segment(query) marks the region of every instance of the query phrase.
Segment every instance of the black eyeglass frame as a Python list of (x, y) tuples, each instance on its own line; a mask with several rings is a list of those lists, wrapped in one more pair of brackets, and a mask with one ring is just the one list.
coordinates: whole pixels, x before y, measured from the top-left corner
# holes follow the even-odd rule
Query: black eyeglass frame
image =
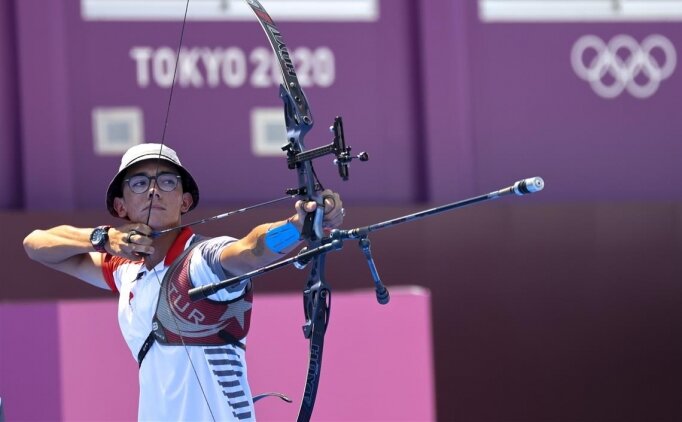
[[(143, 194), (147, 192), (150, 188), (152, 184), (152, 180), (154, 180), (156, 187), (162, 191), (167, 192), (171, 192), (175, 190), (178, 186), (182, 184), (182, 177), (178, 174), (170, 172), (162, 172), (157, 175), (153, 176), (149, 176), (145, 174), (136, 174), (128, 178), (123, 179), (123, 182), (128, 185), (131, 191), (136, 194)], [(158, 178), (163, 176), (174, 176), (177, 182), (171, 189), (165, 189), (162, 184), (158, 184)], [(146, 178), (147, 184), (145, 190), (138, 192), (134, 189), (130, 182), (135, 178), (139, 177)]]

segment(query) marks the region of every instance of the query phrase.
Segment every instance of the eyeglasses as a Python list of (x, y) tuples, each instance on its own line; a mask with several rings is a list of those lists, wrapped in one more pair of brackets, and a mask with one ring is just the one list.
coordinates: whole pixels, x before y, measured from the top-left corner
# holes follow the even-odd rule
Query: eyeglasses
[(156, 180), (156, 186), (161, 190), (165, 192), (170, 192), (176, 189), (182, 177), (173, 173), (161, 173), (156, 176), (149, 176), (142, 174), (133, 176), (124, 180), (128, 185), (132, 192), (139, 194), (147, 192), (151, 184), (151, 180)]

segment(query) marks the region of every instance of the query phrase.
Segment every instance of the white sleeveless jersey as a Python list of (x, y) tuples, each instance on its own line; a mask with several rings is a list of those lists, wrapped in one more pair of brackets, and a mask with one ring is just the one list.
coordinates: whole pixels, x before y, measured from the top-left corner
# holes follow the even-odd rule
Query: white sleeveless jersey
[[(253, 402), (247, 379), (247, 372), (244, 349), (230, 345), (220, 346), (188, 346), (166, 345), (155, 342), (145, 357), (139, 371), (139, 382), (140, 390), (138, 416), (139, 421), (255, 421)], [(111, 289), (119, 292), (118, 315), (120, 330), (136, 362), (139, 351), (152, 329), (152, 321), (158, 301), (160, 284), (168, 267), (189, 245), (193, 235), (190, 229), (183, 229), (169, 251), (166, 259), (151, 270), (146, 270), (142, 261), (132, 261), (106, 254), (102, 271)], [(219, 258), (221, 250), (236, 239), (228, 237), (218, 237), (201, 243), (191, 252), (190, 271), (191, 278), (196, 285), (209, 284), (232, 277), (222, 269)], [(223, 290), (209, 298), (216, 300), (231, 300), (243, 295), (248, 280), (228, 290)], [(236, 317), (237, 322), (243, 323), (243, 318)]]

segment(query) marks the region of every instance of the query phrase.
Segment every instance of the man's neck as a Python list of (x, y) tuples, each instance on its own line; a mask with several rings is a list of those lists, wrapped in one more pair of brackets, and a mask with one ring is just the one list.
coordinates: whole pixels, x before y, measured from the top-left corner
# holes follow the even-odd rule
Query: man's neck
[(144, 261), (145, 262), (145, 266), (149, 271), (161, 262), (165, 258), (173, 243), (178, 236), (179, 232), (177, 231), (171, 231), (155, 239), (152, 245), (154, 248), (154, 253), (146, 257)]

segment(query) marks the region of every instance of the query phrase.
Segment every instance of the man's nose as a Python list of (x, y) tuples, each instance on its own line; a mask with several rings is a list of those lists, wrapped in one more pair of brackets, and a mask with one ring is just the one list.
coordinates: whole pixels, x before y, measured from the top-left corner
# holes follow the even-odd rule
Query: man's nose
[(156, 181), (157, 180), (153, 179), (150, 181), (150, 185), (148, 190), (149, 194), (149, 197), (153, 197), (151, 196), (156, 195), (158, 196), (158, 191)]

